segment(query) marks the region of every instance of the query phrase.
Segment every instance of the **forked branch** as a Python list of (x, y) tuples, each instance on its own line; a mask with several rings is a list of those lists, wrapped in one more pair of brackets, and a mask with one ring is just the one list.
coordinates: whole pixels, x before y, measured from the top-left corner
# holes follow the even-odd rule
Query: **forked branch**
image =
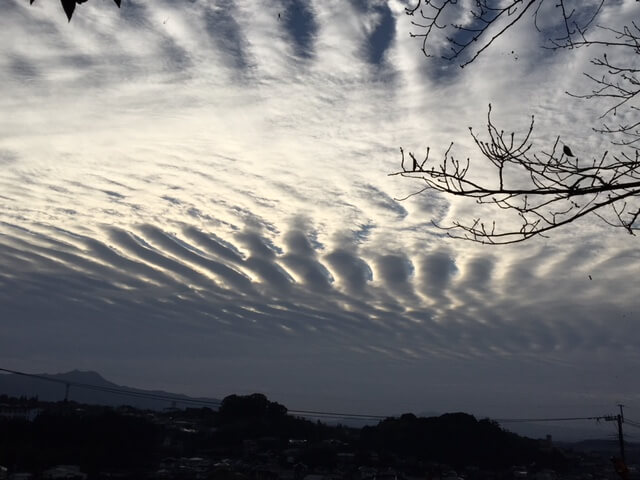
[[(606, 152), (589, 160), (582, 160), (557, 138), (547, 151), (534, 152), (532, 138), (534, 123), (533, 117), (525, 134), (518, 140), (513, 132), (508, 134), (496, 127), (491, 118), (491, 105), (487, 117), (487, 138), (482, 138), (470, 128), (470, 132), (481, 158), (473, 162), (475, 172), (471, 170), (472, 162), (468, 159), (461, 161), (453, 155), (453, 144), (449, 145), (440, 161), (430, 159), (431, 150), (427, 149), (425, 158), (419, 161), (412, 152), (406, 153), (401, 148), (401, 170), (391, 174), (421, 179), (425, 186), (409, 196), (432, 190), (455, 196), (473, 199), (480, 204), (489, 204), (515, 214), (516, 226), (500, 229), (494, 220), (488, 221), (477, 218), (467, 222), (454, 220), (451, 225), (438, 225), (452, 237), (493, 244), (503, 244), (520, 242), (535, 236), (543, 236), (550, 231), (568, 224), (592, 213), (611, 226), (621, 227), (631, 234), (640, 229), (640, 152), (613, 154)], [(485, 181), (488, 168), (491, 181)]]

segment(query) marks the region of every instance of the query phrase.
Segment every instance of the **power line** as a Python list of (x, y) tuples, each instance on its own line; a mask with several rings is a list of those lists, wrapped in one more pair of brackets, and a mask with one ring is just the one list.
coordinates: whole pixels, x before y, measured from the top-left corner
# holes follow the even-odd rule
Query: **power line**
[(605, 415), (603, 416), (577, 417), (565, 417), (543, 418), (516, 418), (494, 419), (496, 422), (503, 423), (514, 423), (537, 422), (547, 422), (570, 421), (578, 421), (591, 420), (600, 421), (598, 420), (612, 421), (617, 418), (613, 415)]
[(131, 397), (190, 404), (194, 404), (219, 407), (221, 402), (217, 400), (194, 399), (192, 398), (175, 396), (175, 395), (152, 392), (130, 390), (120, 387), (114, 387), (95, 385), (86, 383), (53, 378), (46, 376), (28, 373), (2, 368), (0, 368), (0, 371), (8, 373), (60, 384), (62, 385), (76, 387), (96, 391)]
[[(0, 368), (0, 371), (12, 374), (28, 377), (60, 384), (69, 387), (69, 386), (119, 395), (131, 397), (173, 402), (185, 404), (191, 404), (220, 407), (222, 401), (216, 400), (194, 399), (159, 393), (129, 390), (121, 387), (114, 387), (95, 385), (82, 382), (78, 382), (60, 379), (42, 375), (28, 373), (10, 369)], [(289, 414), (305, 417), (322, 418), (374, 420), (383, 420), (388, 416), (360, 414), (321, 411), (299, 410), (286, 410)]]
[(629, 417), (625, 417), (624, 423), (636, 428), (640, 428), (640, 422), (638, 422), (628, 418)]
[(364, 414), (341, 413), (331, 412), (315, 411), (299, 410), (288, 410), (288, 413), (304, 416), (319, 417), (342, 418), (364, 419), (383, 420), (391, 416), (372, 415)]
[[(109, 387), (65, 380), (42, 375), (28, 373), (4, 368), (0, 368), (0, 372), (4, 372), (61, 384), (67, 387), (71, 386), (81, 388), (124, 396), (194, 405), (220, 407), (222, 402), (218, 400), (195, 399), (186, 397), (181, 397), (169, 394), (141, 391), (129, 390), (122, 387)], [(392, 417), (380, 415), (349, 413), (309, 410), (288, 409), (287, 414), (311, 418), (322, 418), (368, 420), (382, 420)], [(493, 419), (499, 423), (558, 422), (596, 420), (615, 421), (618, 417), (614, 415), (602, 415), (600, 416), (578, 417), (525, 418), (511, 418)], [(640, 423), (624, 419), (632, 425), (640, 429)]]

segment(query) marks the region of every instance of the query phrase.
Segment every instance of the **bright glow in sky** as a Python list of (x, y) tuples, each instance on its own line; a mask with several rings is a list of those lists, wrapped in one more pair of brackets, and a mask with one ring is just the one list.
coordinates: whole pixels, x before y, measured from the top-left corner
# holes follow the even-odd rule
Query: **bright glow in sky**
[[(496, 417), (598, 415), (612, 411), (619, 402), (640, 410), (639, 355), (638, 239), (589, 219), (539, 240), (505, 247), (484, 247), (445, 238), (430, 222), (475, 215), (474, 206), (429, 193), (396, 202), (421, 184), (387, 175), (399, 168), (399, 147), (422, 153), (428, 146), (441, 154), (452, 140), (460, 156), (473, 155), (467, 126), (483, 129), (488, 103), (493, 105), (496, 122), (507, 129), (526, 130), (531, 113), (536, 115), (536, 142), (542, 149), (561, 134), (578, 156), (590, 157), (603, 148), (589, 128), (596, 125), (599, 106), (571, 99), (563, 92), (582, 88), (592, 51), (552, 52), (540, 50), (540, 37), (530, 24), (507, 35), (473, 66), (447, 68), (422, 56), (400, 1), (270, 0), (259, 6), (250, 0), (125, 1), (119, 11), (110, 1), (81, 4), (69, 24), (57, 2), (9, 0), (0, 17), (0, 323), (0, 367), (51, 374), (76, 368), (96, 370), (118, 384), (211, 396), (260, 391), (292, 408), (378, 413), (463, 411)], [(635, 1), (611, 4), (603, 14), (619, 24), (639, 9)]]

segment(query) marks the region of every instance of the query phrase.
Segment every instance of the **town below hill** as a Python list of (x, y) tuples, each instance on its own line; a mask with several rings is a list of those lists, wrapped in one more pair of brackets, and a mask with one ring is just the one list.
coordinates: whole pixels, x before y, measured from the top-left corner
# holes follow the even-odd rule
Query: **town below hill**
[[(231, 395), (222, 400), (217, 410), (208, 407), (156, 410), (92, 405), (71, 401), (45, 402), (36, 398), (0, 396), (0, 480), (118, 479), (201, 480), (466, 480), (530, 478), (541, 480), (562, 479), (619, 479), (607, 454), (554, 445), (549, 439), (534, 440), (506, 431), (490, 419), (479, 419), (464, 413), (452, 413), (434, 417), (419, 417), (409, 414), (383, 419), (378, 424), (359, 428), (315, 422), (290, 414), (285, 406), (268, 400), (263, 394), (244, 396)], [(628, 478), (637, 478), (632, 464)]]

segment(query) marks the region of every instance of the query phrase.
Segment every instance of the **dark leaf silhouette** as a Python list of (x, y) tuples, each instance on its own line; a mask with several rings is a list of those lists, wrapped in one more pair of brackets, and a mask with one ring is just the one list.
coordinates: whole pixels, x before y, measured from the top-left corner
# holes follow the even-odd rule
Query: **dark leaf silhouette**
[(65, 12), (69, 21), (71, 20), (75, 7), (76, 4), (76, 0), (61, 0), (62, 5)]
[[(70, 22), (72, 16), (75, 9), (75, 4), (82, 4), (87, 2), (89, 0), (61, 0), (62, 5), (66, 15)], [(121, 0), (114, 0), (119, 9), (121, 6)], [(35, 0), (30, 0), (30, 6), (34, 3)]]
[(574, 156), (571, 150), (568, 146), (565, 145), (563, 148), (563, 152), (566, 156), (570, 157), (574, 157)]

